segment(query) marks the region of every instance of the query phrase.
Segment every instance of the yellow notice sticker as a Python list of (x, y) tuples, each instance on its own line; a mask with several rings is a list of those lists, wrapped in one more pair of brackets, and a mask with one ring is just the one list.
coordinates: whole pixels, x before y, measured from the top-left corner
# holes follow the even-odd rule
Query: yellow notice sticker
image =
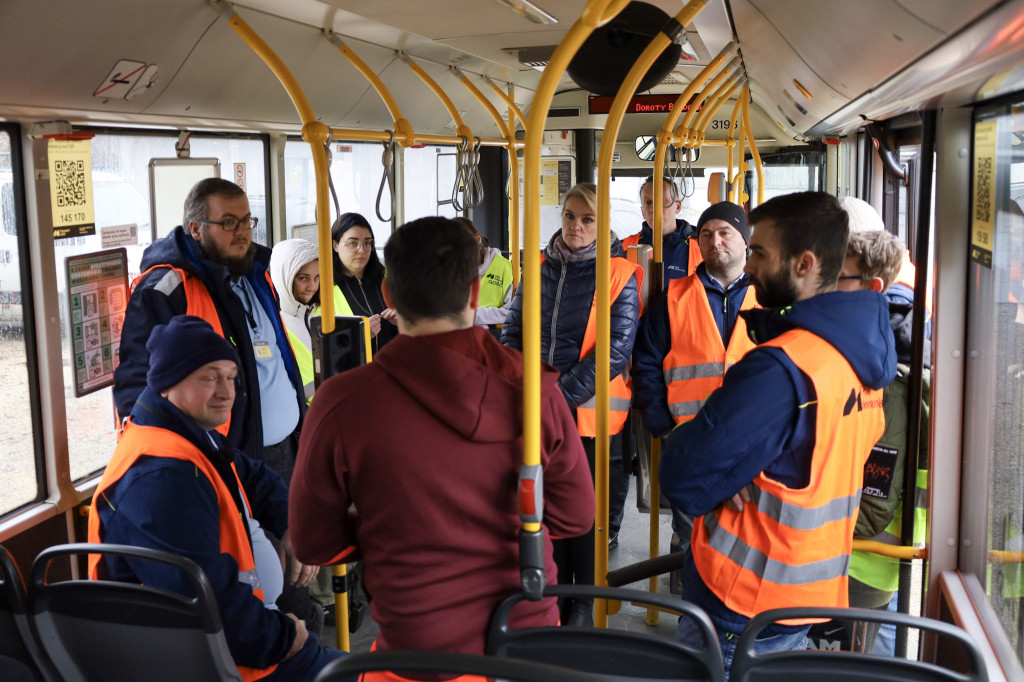
[(998, 121), (994, 119), (975, 124), (974, 145), (973, 184), (971, 238), (971, 259), (985, 267), (992, 268), (992, 252), (994, 241), (996, 186), (996, 149)]
[(48, 147), (51, 207), (55, 239), (95, 234), (95, 226), (91, 168), (91, 140), (56, 140), (50, 139)]

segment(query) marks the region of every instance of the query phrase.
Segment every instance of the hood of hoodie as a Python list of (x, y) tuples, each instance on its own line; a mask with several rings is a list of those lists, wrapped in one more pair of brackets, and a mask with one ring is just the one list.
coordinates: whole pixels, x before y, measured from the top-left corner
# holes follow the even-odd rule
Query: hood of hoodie
[[(596, 241), (588, 246), (575, 252), (569, 250), (561, 239), (561, 228), (552, 236), (544, 250), (544, 257), (559, 262), (565, 262), (569, 263), (596, 260), (597, 245)], [(625, 257), (625, 252), (620, 241), (615, 235), (611, 233), (610, 252), (611, 257)]]
[(270, 259), (269, 272), (278, 295), (282, 313), (297, 317), (306, 306), (295, 299), (292, 288), (292, 284), (296, 275), (301, 268), (310, 262), (318, 259), (318, 247), (305, 239), (289, 239), (278, 243), (273, 247)]
[[(225, 282), (230, 275), (226, 267), (207, 258), (200, 247), (199, 243), (180, 226), (176, 226), (169, 235), (153, 242), (144, 252), (141, 262), (141, 273), (156, 265), (169, 265), (189, 271), (202, 279), (208, 286), (216, 282)], [(255, 242), (256, 247), (254, 261), (258, 270), (266, 270), (269, 265), (271, 249)]]
[(897, 355), (890, 319), (888, 302), (883, 295), (876, 292), (863, 290), (854, 292), (828, 292), (784, 307), (769, 309), (757, 309), (741, 312), (747, 322), (750, 336), (757, 343), (768, 341), (793, 328), (804, 329), (822, 338), (839, 351), (849, 363), (863, 383), (873, 389), (882, 389), (892, 381), (896, 373)]
[[(468, 439), (482, 443), (506, 442), (522, 435), (522, 361), (510, 361), (518, 352), (500, 345), (486, 329), (474, 327), (449, 333), (472, 335), (474, 357), (469, 357), (458, 351), (430, 340), (430, 337), (413, 337), (400, 334), (375, 356), (373, 364), (387, 373), (414, 399), (437, 418)], [(541, 381), (550, 385), (549, 392), (555, 390), (558, 373), (543, 365)]]

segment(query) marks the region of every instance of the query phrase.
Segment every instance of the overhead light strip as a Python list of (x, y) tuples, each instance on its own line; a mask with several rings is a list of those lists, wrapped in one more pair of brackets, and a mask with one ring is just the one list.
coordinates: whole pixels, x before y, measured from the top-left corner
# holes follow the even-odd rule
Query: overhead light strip
[(526, 19), (538, 24), (553, 24), (558, 23), (557, 19), (527, 0), (493, 0), (496, 2), (510, 9)]

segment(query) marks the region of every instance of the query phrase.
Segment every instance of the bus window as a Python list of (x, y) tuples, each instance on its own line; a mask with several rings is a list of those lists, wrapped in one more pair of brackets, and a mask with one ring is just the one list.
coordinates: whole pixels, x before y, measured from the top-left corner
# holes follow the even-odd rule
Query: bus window
[[(356, 212), (364, 216), (372, 227), (378, 249), (382, 248), (391, 233), (391, 222), (383, 222), (377, 219), (375, 206), (383, 171), (381, 160), (382, 145), (375, 143), (334, 142), (331, 148), (331, 176), (338, 200), (341, 213)], [(285, 207), (288, 239), (292, 237), (292, 227), (316, 222), (316, 183), (311, 150), (309, 143), (298, 140), (288, 140), (285, 145)], [(381, 201), (381, 214), (389, 218), (391, 213), (390, 192), (385, 184)], [(328, 194), (332, 220), (336, 217), (333, 200)]]
[(985, 587), (990, 604), (1019, 659), (1024, 651), (1021, 602), (1024, 597), (1024, 576), (1021, 561), (1024, 540), (1024, 422), (1024, 300), (1024, 212), (1020, 209), (1024, 197), (1024, 104), (998, 106), (976, 116), (973, 173), (974, 182), (970, 229), (971, 251), (968, 308), (968, 358), (965, 385), (964, 478), (964, 528), (972, 542), (962, 550), (961, 565), (977, 575)]
[[(454, 147), (426, 146), (404, 149), (404, 172), (406, 180), (404, 188), (405, 221), (427, 216), (438, 216), (453, 217), (457, 215), (451, 200), (453, 187), (456, 175), (456, 156)], [(484, 187), (485, 192), (504, 191), (499, 188)]]
[[(823, 190), (825, 156), (824, 152), (793, 152), (787, 153), (763, 155), (762, 160), (765, 178), (764, 200), (767, 201), (776, 196), (798, 192)], [(757, 194), (757, 175), (753, 170), (753, 162), (748, 160), (751, 167), (747, 174), (747, 192), (756, 204)]]
[(221, 161), (221, 177), (243, 185), (249, 201), (251, 213), (260, 221), (252, 237), (255, 242), (265, 245), (270, 245), (269, 237), (271, 227), (267, 212), (267, 177), (265, 165), (266, 143), (262, 137), (211, 136), (199, 134), (193, 134), (190, 141), (192, 155), (196, 157), (217, 158)]
[(19, 232), (23, 234), (15, 207), (14, 174), (23, 172), (12, 167), (12, 137), (8, 131), (0, 130), (0, 242), (0, 404), (4, 405), (4, 432), (0, 440), (0, 469), (4, 483), (0, 488), (0, 515), (41, 497), (35, 454), (35, 439), (33, 435), (29, 381), (21, 290), (21, 261), (22, 250), (18, 237)]

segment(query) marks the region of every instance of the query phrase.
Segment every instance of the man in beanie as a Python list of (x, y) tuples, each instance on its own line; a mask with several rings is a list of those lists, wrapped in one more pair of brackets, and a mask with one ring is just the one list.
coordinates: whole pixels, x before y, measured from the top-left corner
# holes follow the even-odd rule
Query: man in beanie
[[(720, 202), (704, 210), (698, 221), (698, 244), (703, 260), (692, 275), (670, 282), (664, 295), (654, 300), (638, 331), (632, 366), (634, 404), (641, 412), (648, 430), (656, 437), (666, 436), (676, 425), (692, 419), (708, 395), (721, 384), (726, 369), (753, 347), (739, 312), (756, 306), (754, 292), (744, 271), (750, 229), (744, 208), (729, 202)], [(673, 507), (673, 530), (677, 534), (680, 551), (687, 552), (694, 519)]]
[[(167, 324), (155, 326), (146, 344), (150, 359), (147, 384), (135, 402), (122, 437), (95, 492), (89, 524), (89, 541), (149, 547), (189, 558), (202, 567), (215, 593), (229, 650), (244, 680), (311, 680), (328, 663), (342, 654), (321, 646), (298, 617), (276, 610), (275, 601), (287, 581), (304, 587), (319, 569), (295, 561), (287, 525), (288, 491), (278, 473), (233, 448), (216, 429), (228, 419), (234, 402), (239, 358), (236, 350), (205, 321), (195, 316), (177, 316)], [(144, 560), (93, 556), (90, 560), (90, 575), (160, 587), (180, 591), (180, 576), (173, 567)], [(263, 529), (280, 537), (279, 550), (275, 550)], [(291, 568), (286, 577), (281, 567), (288, 561)]]

